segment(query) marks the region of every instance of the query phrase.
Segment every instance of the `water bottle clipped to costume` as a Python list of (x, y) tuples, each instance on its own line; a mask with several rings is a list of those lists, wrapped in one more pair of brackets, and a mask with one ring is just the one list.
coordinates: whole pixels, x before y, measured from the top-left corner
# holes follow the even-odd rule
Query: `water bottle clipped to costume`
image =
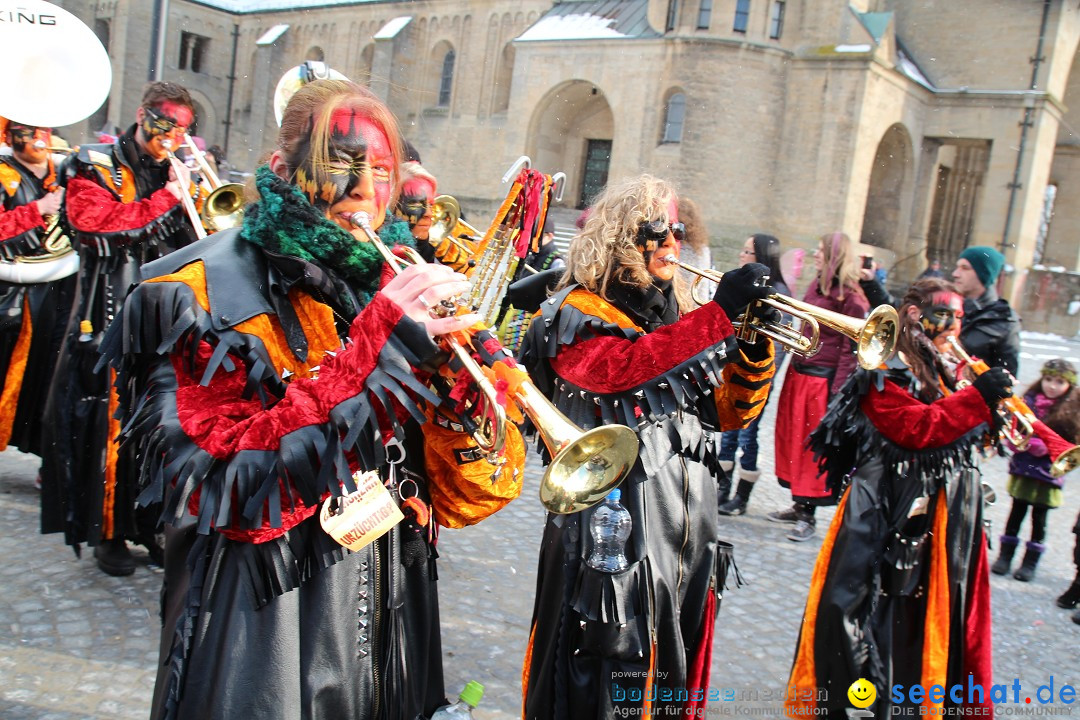
[(473, 718), (472, 711), (482, 698), (484, 690), (483, 684), (470, 680), (465, 686), (459, 696), (458, 702), (440, 708), (431, 716), (431, 720), (465, 720)]
[(632, 521), (629, 513), (620, 502), (622, 492), (618, 489), (613, 489), (602, 504), (596, 508), (591, 520), (590, 529), (594, 544), (592, 552), (586, 561), (589, 567), (603, 572), (614, 573), (628, 569), (628, 561), (625, 554), (625, 545), (631, 531)]

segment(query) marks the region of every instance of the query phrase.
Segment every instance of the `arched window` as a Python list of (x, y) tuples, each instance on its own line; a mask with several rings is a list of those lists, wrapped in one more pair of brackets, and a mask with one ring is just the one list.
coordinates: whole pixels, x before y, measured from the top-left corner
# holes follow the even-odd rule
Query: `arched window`
[(305, 56), (305, 61), (309, 60), (312, 61), (325, 62), (325, 54), (322, 48), (318, 46), (312, 46), (307, 52)]
[(495, 85), (493, 112), (504, 112), (508, 110), (512, 82), (515, 51), (513, 43), (508, 43), (503, 47), (501, 61)]
[(438, 102), (438, 107), (448, 107), (450, 103), (453, 79), (455, 56), (455, 51), (451, 49), (446, 52), (443, 59), (439, 85)]
[(672, 94), (667, 101), (663, 134), (661, 143), (681, 143), (685, 118), (686, 102), (685, 94), (678, 92)]

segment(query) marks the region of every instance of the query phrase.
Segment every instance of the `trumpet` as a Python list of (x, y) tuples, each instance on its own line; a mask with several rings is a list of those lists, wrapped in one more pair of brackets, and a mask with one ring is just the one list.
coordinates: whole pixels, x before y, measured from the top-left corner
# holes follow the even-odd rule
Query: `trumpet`
[(195, 144), (190, 135), (185, 133), (184, 140), (196, 163), (209, 184), (212, 191), (204, 201), (201, 217), (209, 229), (214, 232), (238, 226), (243, 222), (243, 203), (244, 189), (242, 185), (237, 183), (224, 183), (206, 160), (205, 155)]
[[(584, 431), (577, 427), (546, 398), (526, 375), (507, 395), (533, 423), (552, 458), (541, 482), (540, 493), (541, 502), (552, 513), (567, 514), (588, 508), (604, 499), (610, 490), (617, 486), (633, 466), (638, 453), (638, 438), (632, 429), (621, 425), (607, 425)], [(492, 462), (497, 463), (506, 439), (506, 413), (484, 371), (472, 356), (472, 352), (454, 334), (439, 337), (440, 342), (466, 369), (485, 399), (473, 437)], [(386, 247), (371, 228), (368, 213), (358, 212), (350, 216), (351, 223), (362, 231), (396, 275), (403, 269), (403, 261)], [(445, 317), (457, 313), (461, 302), (446, 301), (430, 309), (435, 317)], [(496, 340), (489, 328), (482, 327), (471, 330), (469, 343), (482, 336), (485, 349)], [(415, 264), (425, 262), (418, 254), (409, 257)], [(494, 357), (501, 349), (488, 353)]]
[[(773, 340), (786, 347), (794, 354), (809, 358), (820, 349), (820, 325), (825, 326), (844, 335), (856, 343), (858, 364), (865, 369), (875, 369), (893, 356), (899, 336), (899, 316), (891, 305), (881, 305), (875, 308), (864, 321), (779, 294), (774, 294), (755, 302), (771, 307), (802, 321), (804, 329), (808, 335), (782, 323), (765, 322), (748, 311), (734, 324), (739, 338), (753, 342), (760, 336)], [(707, 303), (696, 295), (696, 290), (702, 279), (719, 282), (723, 274), (712, 269), (703, 269), (681, 262), (672, 254), (662, 259), (669, 264), (674, 264), (697, 276), (691, 288), (691, 295), (698, 306)]]
[[(1019, 450), (1024, 450), (1028, 445), (1032, 437), (1037, 437), (1047, 445), (1051, 462), (1050, 473), (1053, 477), (1060, 477), (1074, 469), (1080, 464), (1080, 445), (1073, 445), (1042, 422), (1022, 399), (1015, 394), (1002, 400), (998, 408), (998, 413), (1006, 423), (1001, 433)], [(986, 362), (971, 356), (963, 347), (956, 336), (949, 335), (946, 340), (956, 357), (969, 367), (977, 377), (991, 368)]]

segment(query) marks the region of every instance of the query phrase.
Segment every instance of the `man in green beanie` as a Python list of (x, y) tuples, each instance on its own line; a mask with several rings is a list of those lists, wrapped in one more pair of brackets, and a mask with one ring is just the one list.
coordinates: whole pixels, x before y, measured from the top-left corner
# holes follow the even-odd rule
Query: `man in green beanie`
[(960, 342), (972, 356), (982, 359), (990, 365), (1002, 367), (1015, 376), (1018, 370), (1020, 344), (1019, 339), (1020, 319), (1006, 301), (997, 296), (996, 283), (1005, 262), (1004, 256), (993, 248), (985, 246), (972, 246), (964, 250), (959, 257), (952, 275), (957, 291), (964, 296), (964, 313), (960, 334)]

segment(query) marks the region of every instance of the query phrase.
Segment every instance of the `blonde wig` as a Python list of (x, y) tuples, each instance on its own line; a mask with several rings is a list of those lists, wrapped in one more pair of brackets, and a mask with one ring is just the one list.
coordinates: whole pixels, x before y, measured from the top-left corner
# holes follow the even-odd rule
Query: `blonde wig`
[[(567, 268), (557, 288), (576, 283), (610, 302), (609, 289), (614, 282), (645, 289), (653, 282), (642, 253), (635, 244), (639, 228), (644, 223), (660, 220), (666, 223), (671, 221), (668, 208), (677, 197), (674, 187), (666, 181), (646, 174), (607, 187), (594, 201), (584, 226), (571, 242), (565, 257)], [(680, 312), (692, 309), (688, 294), (677, 273), (673, 281)]]

